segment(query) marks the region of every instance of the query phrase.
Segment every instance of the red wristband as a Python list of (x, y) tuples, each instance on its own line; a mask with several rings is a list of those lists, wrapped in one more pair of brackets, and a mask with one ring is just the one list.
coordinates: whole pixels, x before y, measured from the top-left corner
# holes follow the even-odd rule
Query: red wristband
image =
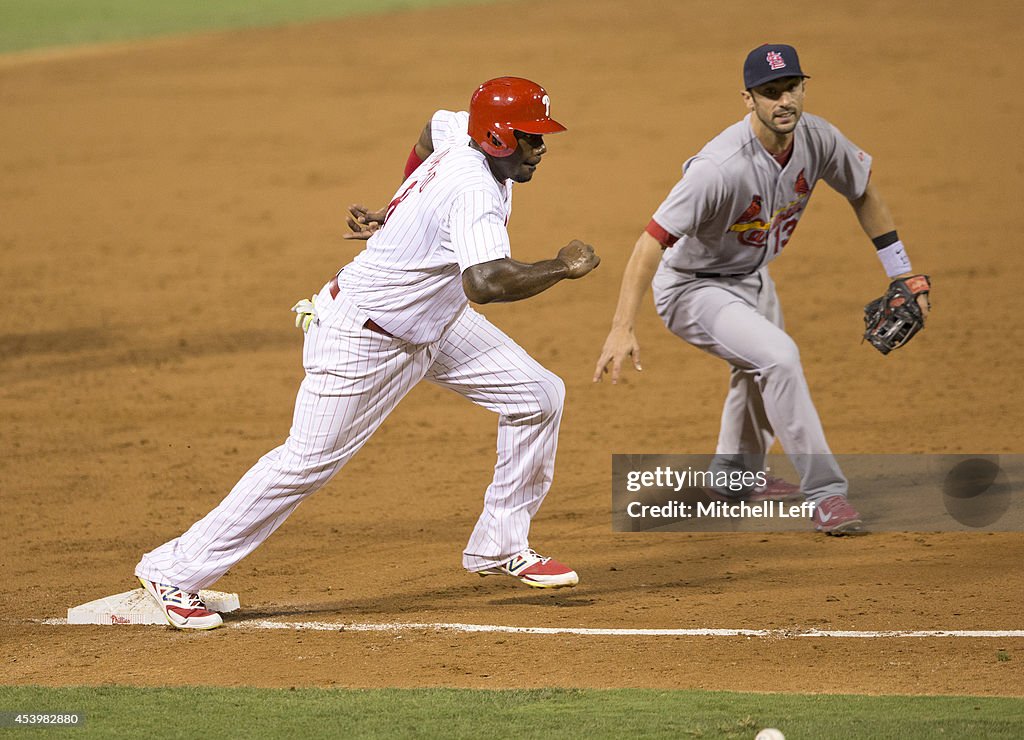
[(415, 171), (424, 160), (420, 159), (416, 152), (416, 147), (415, 144), (411, 151), (404, 170), (404, 177), (407, 178)]

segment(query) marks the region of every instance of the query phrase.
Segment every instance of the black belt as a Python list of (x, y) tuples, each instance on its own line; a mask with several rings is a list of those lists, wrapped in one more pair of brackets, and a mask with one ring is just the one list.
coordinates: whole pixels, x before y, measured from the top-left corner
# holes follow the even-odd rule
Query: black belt
[(727, 274), (708, 272), (695, 272), (694, 275), (698, 278), (745, 278), (756, 273), (732, 274)]

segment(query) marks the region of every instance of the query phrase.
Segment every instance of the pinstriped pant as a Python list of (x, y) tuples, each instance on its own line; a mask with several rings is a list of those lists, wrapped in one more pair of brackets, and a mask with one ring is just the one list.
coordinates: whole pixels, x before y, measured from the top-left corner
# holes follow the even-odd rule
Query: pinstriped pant
[(484, 495), (484, 507), (463, 554), (463, 567), (472, 572), (499, 564), (528, 545), (529, 526), (551, 484), (564, 396), (564, 383), (468, 305), (435, 343), (415, 345), (364, 329), (366, 315), (342, 296), (332, 300), (325, 287), (316, 300), (319, 317), (306, 334), (303, 356), (306, 375), (298, 392), (291, 430), (285, 443), (263, 456), (238, 482), (221, 504), (179, 537), (144, 555), (135, 572), (141, 577), (192, 591), (210, 586), (274, 532), (302, 500), (326, 484), (364, 444), (403, 397), (423, 378), (452, 390), (499, 415), (497, 457), (493, 480)]

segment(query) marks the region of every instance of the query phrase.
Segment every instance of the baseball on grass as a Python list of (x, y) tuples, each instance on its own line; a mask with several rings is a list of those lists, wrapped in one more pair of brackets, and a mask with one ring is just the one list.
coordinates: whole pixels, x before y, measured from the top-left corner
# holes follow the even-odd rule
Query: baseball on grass
[(785, 740), (785, 736), (780, 730), (773, 728), (765, 728), (758, 732), (754, 740)]

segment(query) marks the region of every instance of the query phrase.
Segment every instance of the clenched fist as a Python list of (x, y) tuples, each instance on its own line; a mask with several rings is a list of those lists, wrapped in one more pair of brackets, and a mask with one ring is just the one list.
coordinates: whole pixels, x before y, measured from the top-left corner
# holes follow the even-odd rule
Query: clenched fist
[(567, 245), (559, 250), (557, 257), (568, 269), (567, 279), (577, 279), (587, 274), (599, 265), (600, 257), (596, 255), (593, 247), (578, 240), (574, 239)]

